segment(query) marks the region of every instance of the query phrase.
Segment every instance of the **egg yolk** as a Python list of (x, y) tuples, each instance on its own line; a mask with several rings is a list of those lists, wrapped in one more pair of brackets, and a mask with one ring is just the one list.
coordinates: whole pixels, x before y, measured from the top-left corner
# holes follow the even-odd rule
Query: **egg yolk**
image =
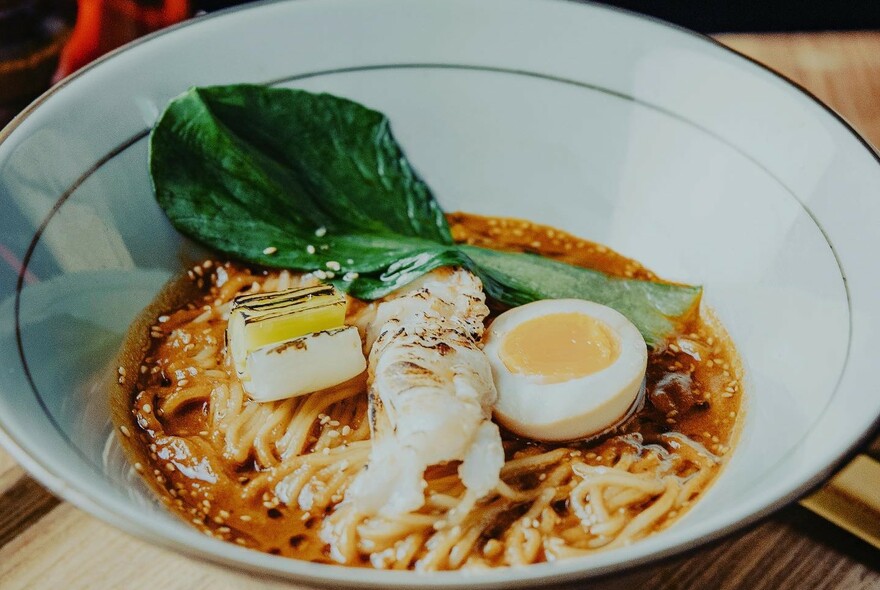
[(581, 313), (556, 313), (525, 321), (509, 332), (502, 342), (499, 352), (500, 359), (510, 372), (543, 377), (543, 383), (558, 383), (586, 376), (600, 371), (610, 366), (620, 355), (618, 339), (612, 330), (602, 321)]

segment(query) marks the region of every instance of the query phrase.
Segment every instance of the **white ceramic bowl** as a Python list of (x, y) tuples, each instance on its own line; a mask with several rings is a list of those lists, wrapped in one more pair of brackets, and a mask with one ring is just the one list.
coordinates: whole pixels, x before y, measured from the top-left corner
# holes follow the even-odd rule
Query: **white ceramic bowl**
[[(874, 338), (880, 333), (880, 273), (876, 272), (880, 240), (880, 167), (873, 151), (832, 112), (778, 76), (703, 37), (658, 22), (598, 6), (557, 0), (302, 0), (266, 3), (202, 18), (129, 47), (74, 76), (46, 95), (0, 134), (0, 235), (5, 259), (25, 264), (19, 279), (0, 283), (0, 440), (26, 468), (57, 495), (133, 534), (198, 557), (283, 577), (352, 585), (397, 586), (507, 585), (608, 574), (681, 552), (753, 522), (817, 486), (872, 429), (880, 411)], [(420, 574), (349, 569), (275, 557), (212, 540), (163, 511), (104, 447), (111, 430), (103, 382), (128, 322), (199, 249), (173, 231), (153, 199), (146, 166), (146, 132), (168, 100), (190, 86), (248, 81), (328, 91), (364, 102), (389, 114), (396, 135), (446, 209), (525, 217), (599, 241), (641, 261), (665, 277), (705, 285), (707, 303), (716, 309), (740, 349), (747, 372), (747, 408), (742, 438), (722, 476), (695, 508), (673, 527), (632, 545), (576, 560), (484, 572)]]

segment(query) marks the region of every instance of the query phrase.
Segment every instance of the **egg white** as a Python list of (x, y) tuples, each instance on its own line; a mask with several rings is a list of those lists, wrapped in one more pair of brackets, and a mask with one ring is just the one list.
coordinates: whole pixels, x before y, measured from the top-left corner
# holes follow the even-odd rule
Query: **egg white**
[[(484, 351), (489, 359), (498, 395), (494, 411), (496, 420), (515, 434), (540, 441), (563, 441), (587, 438), (617, 424), (627, 413), (637, 399), (644, 380), (647, 364), (647, 346), (638, 329), (624, 316), (612, 308), (589, 301), (572, 299), (538, 301), (514, 308), (498, 316), (488, 329), (484, 341)], [(499, 352), (507, 334), (524, 322), (557, 313), (577, 313), (587, 315), (605, 324), (617, 338), (620, 354), (608, 367), (589, 375), (561, 382), (549, 383), (540, 375), (528, 375), (511, 372), (500, 358)]]

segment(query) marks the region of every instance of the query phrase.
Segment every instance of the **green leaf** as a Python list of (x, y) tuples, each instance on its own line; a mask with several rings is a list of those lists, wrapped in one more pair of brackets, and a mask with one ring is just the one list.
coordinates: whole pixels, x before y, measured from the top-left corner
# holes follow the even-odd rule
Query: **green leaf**
[(614, 308), (636, 325), (649, 345), (659, 344), (678, 329), (681, 321), (697, 310), (702, 292), (700, 287), (612, 277), (601, 272), (574, 266), (537, 255), (499, 251), (470, 246), (461, 246), (461, 250), (470, 257), (472, 270), (480, 277), (489, 296), (507, 305), (516, 306), (542, 299), (554, 299), (573, 298), (590, 300)]
[(680, 321), (696, 308), (702, 291), (697, 287), (621, 279), (533, 255), (454, 245), (443, 211), (405, 157), (391, 133), (388, 118), (355, 102), (330, 95), (252, 85), (194, 88), (171, 102), (153, 129), (150, 139), (150, 170), (157, 199), (173, 224), (182, 232), (233, 257), (257, 264), (303, 271), (334, 270), (333, 283), (355, 296), (364, 299), (380, 298), (440, 266), (464, 265), (481, 277), (490, 296), (507, 305), (518, 305), (539, 299), (572, 297), (592, 300), (614, 307), (635, 323), (650, 344), (657, 344), (675, 331)]
[[(341, 273), (356, 272), (364, 276), (347, 287), (354, 293), (372, 297), (383, 296), (421, 273), (451, 262), (457, 257), (445, 217), (428, 189), (409, 164), (393, 137), (386, 116), (348, 100), (328, 95), (250, 85), (195, 88), (171, 102), (152, 131), (150, 139), (150, 168), (157, 199), (176, 228), (195, 239), (248, 262), (306, 271), (324, 268), (328, 260), (340, 263)], [(408, 261), (407, 272), (386, 272), (397, 261)]]

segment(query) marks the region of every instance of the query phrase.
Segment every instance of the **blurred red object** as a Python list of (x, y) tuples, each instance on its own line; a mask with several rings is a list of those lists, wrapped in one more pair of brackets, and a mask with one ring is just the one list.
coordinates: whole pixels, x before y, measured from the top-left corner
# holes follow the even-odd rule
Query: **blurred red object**
[(58, 69), (55, 75), (55, 82), (70, 74), (104, 54), (134, 39), (186, 19), (192, 14), (191, 0), (79, 0), (75, 27), (69, 42), (62, 52)]

